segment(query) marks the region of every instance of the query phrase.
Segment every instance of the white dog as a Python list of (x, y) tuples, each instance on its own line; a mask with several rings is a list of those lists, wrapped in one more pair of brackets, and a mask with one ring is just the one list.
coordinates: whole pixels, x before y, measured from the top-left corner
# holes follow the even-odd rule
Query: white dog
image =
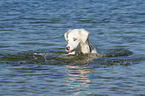
[(64, 34), (65, 39), (68, 43), (68, 45), (66, 47), (66, 51), (70, 53), (68, 54), (80, 54), (93, 53), (97, 53), (96, 49), (94, 48), (93, 47), (91, 43), (89, 42), (88, 38), (89, 32), (83, 29), (73, 29), (75, 30), (70, 30)]

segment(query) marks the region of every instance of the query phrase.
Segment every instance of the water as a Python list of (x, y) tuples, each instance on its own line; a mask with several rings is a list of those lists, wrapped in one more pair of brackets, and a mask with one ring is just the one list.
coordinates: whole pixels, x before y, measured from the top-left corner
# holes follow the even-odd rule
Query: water
[[(2, 0), (0, 2), (0, 72), (0, 95), (3, 96), (77, 96), (114, 95), (114, 96), (119, 95), (145, 95), (145, 53), (145, 15), (145, 0), (100, 0), (77, 0), (75, 1), (69, 0)], [(66, 56), (65, 46), (67, 45), (63, 35), (68, 29), (83, 28), (90, 32), (89, 40), (93, 42), (97, 50), (100, 55), (96, 56), (90, 55), (70, 56)]]

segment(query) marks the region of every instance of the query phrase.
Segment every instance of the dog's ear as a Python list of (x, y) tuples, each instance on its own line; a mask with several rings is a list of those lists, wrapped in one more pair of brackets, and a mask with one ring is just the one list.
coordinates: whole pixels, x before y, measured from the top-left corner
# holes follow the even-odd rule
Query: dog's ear
[(64, 35), (66, 41), (68, 41), (68, 35), (71, 30), (68, 30)]
[(66, 42), (68, 39), (68, 33), (65, 33), (64, 35)]
[(81, 29), (80, 28), (79, 33), (83, 42), (84, 44), (88, 38), (89, 32), (83, 29)]

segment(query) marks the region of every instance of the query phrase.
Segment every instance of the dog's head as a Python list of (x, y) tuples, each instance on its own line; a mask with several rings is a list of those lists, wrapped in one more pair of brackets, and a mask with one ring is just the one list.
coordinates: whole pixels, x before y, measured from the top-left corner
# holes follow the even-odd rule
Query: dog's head
[(79, 50), (80, 46), (80, 43), (85, 43), (88, 38), (89, 32), (85, 31), (87, 30), (81, 29), (73, 29), (75, 30), (70, 30), (65, 33), (64, 35), (65, 39), (68, 43), (67, 47), (66, 45), (66, 50), (67, 52), (71, 52)]

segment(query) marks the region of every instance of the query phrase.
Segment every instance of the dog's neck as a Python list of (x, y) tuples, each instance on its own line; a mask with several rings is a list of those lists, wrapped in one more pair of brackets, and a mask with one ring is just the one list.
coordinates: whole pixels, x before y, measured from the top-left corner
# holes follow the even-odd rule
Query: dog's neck
[(83, 42), (82, 42), (78, 45), (77, 49), (74, 49), (76, 50), (69, 53), (70, 54), (82, 54), (91, 53), (91, 48), (89, 47), (92, 47), (88, 44), (90, 44), (88, 39), (85, 43)]

